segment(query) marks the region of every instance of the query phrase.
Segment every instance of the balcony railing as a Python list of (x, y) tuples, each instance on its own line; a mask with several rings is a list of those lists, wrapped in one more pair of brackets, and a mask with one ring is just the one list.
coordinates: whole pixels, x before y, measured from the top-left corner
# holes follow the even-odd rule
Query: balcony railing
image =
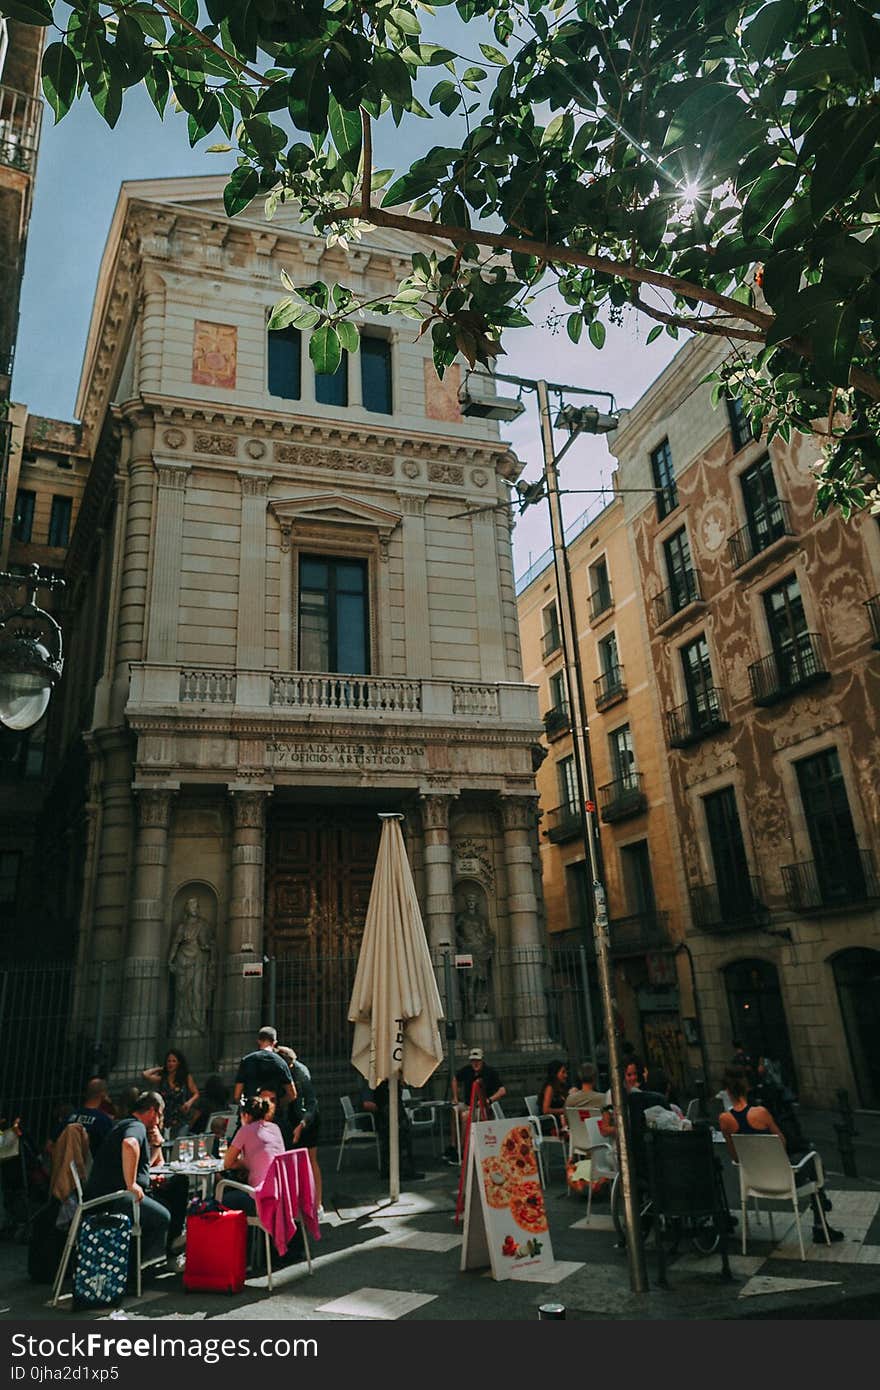
[(655, 627), (660, 627), (692, 604), (700, 602), (702, 598), (699, 576), (692, 570), (686, 570), (681, 573), (673, 584), (653, 599), (653, 611)]
[(643, 775), (637, 772), (629, 772), (622, 777), (599, 788), (598, 793), (601, 819), (608, 824), (642, 813), (647, 808), (647, 799), (643, 789)]
[(619, 918), (612, 918), (609, 922), (609, 933), (610, 949), (612, 957), (621, 957), (638, 955), (668, 947), (670, 943), (668, 932), (668, 912), (650, 911)]
[(684, 748), (729, 726), (723, 690), (717, 687), (707, 687), (699, 693), (698, 701), (683, 704), (666, 712), (667, 734), (669, 745), (674, 748)]
[(4, 85), (0, 84), (0, 164), (31, 174), (35, 165), (42, 113), (42, 102), (38, 99)]
[(786, 499), (778, 498), (770, 502), (763, 513), (728, 538), (728, 545), (733, 568), (737, 569), (750, 562), (781, 538), (794, 536), (794, 531), (791, 523), (789, 504)]
[(868, 612), (870, 622), (873, 635), (873, 647), (880, 651), (880, 595), (876, 595), (865, 601), (865, 606)]
[(603, 615), (611, 611), (614, 605), (612, 590), (610, 584), (601, 585), (591, 592), (589, 598), (591, 622), (594, 622)]
[(765, 925), (769, 920), (769, 912), (762, 899), (760, 880), (756, 877), (745, 876), (733, 886), (720, 892), (716, 883), (692, 886), (690, 890), (691, 909), (695, 926), (701, 931), (708, 933), (719, 933), (744, 931)]
[(880, 884), (870, 854), (855, 847), (844, 855), (834, 854), (826, 864), (808, 860), (782, 867), (783, 879), (789, 907), (796, 912), (845, 909), (857, 904), (880, 901)]
[(557, 651), (561, 648), (561, 631), (557, 628), (552, 628), (543, 634), (542, 645), (542, 654), (545, 661)]
[(749, 678), (754, 702), (761, 706), (771, 705), (802, 689), (828, 679), (829, 674), (822, 655), (820, 637), (814, 633), (801, 633), (782, 649), (770, 654), (749, 666)]
[(594, 681), (595, 702), (597, 710), (603, 710), (624, 699), (627, 694), (623, 668), (619, 665), (615, 665)]
[(569, 708), (566, 702), (560, 705), (554, 706), (546, 711), (543, 717), (545, 736), (551, 741), (569, 731), (571, 725)]
[(543, 818), (543, 832), (552, 843), (559, 843), (580, 836), (582, 832), (582, 820), (580, 810), (576, 804), (564, 804), (546, 812)]

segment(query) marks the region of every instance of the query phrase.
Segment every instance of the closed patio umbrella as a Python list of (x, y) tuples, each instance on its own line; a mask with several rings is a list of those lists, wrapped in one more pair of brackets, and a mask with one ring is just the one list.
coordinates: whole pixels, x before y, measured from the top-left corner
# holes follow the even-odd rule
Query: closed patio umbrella
[(398, 1083), (422, 1087), (444, 1058), (439, 1026), (443, 1011), (405, 848), (398, 815), (382, 815), (382, 832), (348, 1017), (355, 1026), (351, 1061), (373, 1089), (387, 1079), (389, 1088), (389, 1171), (391, 1200), (399, 1197)]

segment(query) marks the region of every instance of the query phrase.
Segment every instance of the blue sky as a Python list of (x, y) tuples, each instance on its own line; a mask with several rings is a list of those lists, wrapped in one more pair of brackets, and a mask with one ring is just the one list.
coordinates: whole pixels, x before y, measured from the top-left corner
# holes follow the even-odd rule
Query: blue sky
[[(141, 87), (127, 93), (124, 114), (111, 132), (89, 102), (80, 102), (57, 127), (46, 109), (24, 281), (12, 395), (36, 414), (71, 418), (99, 263), (120, 185), (124, 180), (225, 172), (231, 157), (189, 148), (184, 117), (169, 113), (162, 123)], [(676, 345), (664, 335), (648, 348), (645, 340), (651, 324), (630, 312), (622, 329), (611, 326), (602, 352), (585, 343), (574, 348), (563, 331), (554, 335), (543, 324), (509, 333), (505, 341), (508, 356), (499, 363), (499, 370), (534, 376), (539, 368), (549, 379), (614, 392), (620, 406), (631, 405), (669, 360)], [(591, 487), (608, 480), (613, 462), (602, 439), (583, 439), (573, 447), (564, 466), (563, 487)], [(426, 123), (414, 121), (397, 131), (389, 125), (376, 139), (376, 167), (400, 166), (421, 151)], [(517, 573), (546, 548), (549, 539), (544, 507), (533, 507), (518, 524), (515, 539)], [(540, 448), (532, 410), (507, 433), (526, 465), (526, 477), (538, 475)], [(588, 496), (566, 498), (567, 518), (575, 517), (592, 501)], [(546, 318), (550, 303), (537, 309), (538, 320)], [(431, 144), (449, 136), (431, 137)]]

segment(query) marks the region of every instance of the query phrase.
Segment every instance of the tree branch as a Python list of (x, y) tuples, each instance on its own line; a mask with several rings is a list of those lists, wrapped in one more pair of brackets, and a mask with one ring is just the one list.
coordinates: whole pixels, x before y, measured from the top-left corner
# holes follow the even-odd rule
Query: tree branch
[(369, 209), (371, 205), (372, 179), (372, 132), (370, 116), (362, 106), (360, 112), (362, 128), (362, 154), (361, 201), (364, 208)]
[(155, 0), (156, 6), (171, 19), (173, 25), (178, 25), (196, 38), (201, 46), (210, 50), (227, 62), (240, 73), (249, 77), (263, 86), (272, 86), (272, 82), (257, 71), (252, 69), (208, 38), (203, 31), (182, 16), (180, 12), (164, 0)]
[(658, 309), (645, 302), (634, 289), (629, 301), (649, 317), (660, 323), (707, 334), (740, 339), (760, 343), (764, 343), (764, 335), (756, 330), (726, 326), (720, 316), (716, 319), (687, 318)]

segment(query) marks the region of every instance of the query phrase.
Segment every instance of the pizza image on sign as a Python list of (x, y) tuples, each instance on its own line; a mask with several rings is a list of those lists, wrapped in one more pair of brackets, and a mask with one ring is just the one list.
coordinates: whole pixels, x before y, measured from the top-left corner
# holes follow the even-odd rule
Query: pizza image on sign
[(465, 1224), (461, 1269), (470, 1269), (489, 1262), (495, 1279), (514, 1278), (521, 1274), (527, 1277), (539, 1266), (552, 1267), (553, 1259), (548, 1220), (539, 1173), (533, 1130), (526, 1116), (518, 1119), (474, 1121), (471, 1129), (465, 1207)]
[(501, 1155), (512, 1175), (518, 1181), (522, 1178), (536, 1176), (538, 1171), (531, 1131), (528, 1126), (517, 1126), (508, 1131), (501, 1144)]
[(540, 1183), (536, 1181), (528, 1181), (520, 1184), (512, 1191), (510, 1202), (511, 1214), (517, 1225), (530, 1234), (545, 1233), (548, 1229), (548, 1225)]
[(506, 1165), (500, 1156), (495, 1155), (482, 1159), (482, 1167), (484, 1187), (486, 1198), (490, 1206), (496, 1209), (503, 1209), (509, 1206), (511, 1197), (510, 1174)]

